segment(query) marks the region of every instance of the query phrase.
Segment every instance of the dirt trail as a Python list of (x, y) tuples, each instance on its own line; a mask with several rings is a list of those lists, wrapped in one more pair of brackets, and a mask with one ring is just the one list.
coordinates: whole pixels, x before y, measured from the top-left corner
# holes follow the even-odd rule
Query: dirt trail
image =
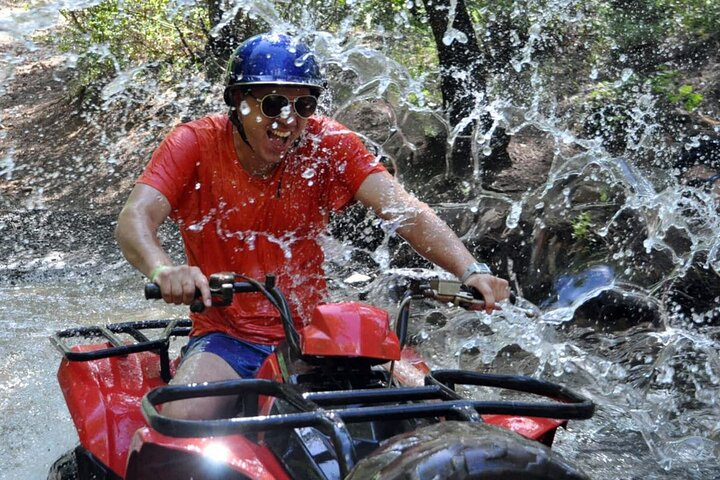
[[(37, 42), (33, 45), (14, 38), (6, 32), (0, 32), (0, 77), (5, 76), (0, 104), (0, 261), (0, 283), (35, 280), (39, 276), (83, 276), (99, 274), (115, 268), (126, 268), (113, 238), (114, 223), (120, 208), (148, 155), (150, 141), (145, 136), (138, 142), (149, 146), (144, 149), (138, 148), (132, 133), (126, 133), (121, 146), (133, 145), (124, 152), (113, 137), (111, 122), (105, 122), (113, 113), (84, 108), (68, 93), (77, 70), (69, 67), (65, 57), (46, 43)], [(0, 19), (7, 18), (9, 4), (0, 4)]]

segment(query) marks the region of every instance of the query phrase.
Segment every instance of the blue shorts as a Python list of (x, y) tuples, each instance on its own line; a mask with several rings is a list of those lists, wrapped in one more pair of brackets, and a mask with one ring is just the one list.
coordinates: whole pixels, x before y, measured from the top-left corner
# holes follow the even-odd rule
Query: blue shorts
[(214, 332), (200, 336), (191, 337), (188, 343), (182, 350), (182, 357), (180, 365), (188, 358), (196, 353), (207, 352), (217, 355), (230, 365), (242, 378), (253, 378), (265, 358), (274, 350), (273, 346), (248, 342), (219, 332)]

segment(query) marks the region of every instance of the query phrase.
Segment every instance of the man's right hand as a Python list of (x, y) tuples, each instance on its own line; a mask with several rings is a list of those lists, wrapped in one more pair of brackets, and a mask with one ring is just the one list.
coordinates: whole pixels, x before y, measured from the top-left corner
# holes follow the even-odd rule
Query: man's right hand
[(165, 302), (180, 305), (180, 304), (191, 305), (195, 299), (196, 289), (200, 291), (203, 304), (207, 307), (212, 306), (212, 303), (208, 280), (198, 267), (185, 265), (177, 266), (162, 266), (153, 270), (153, 278), (151, 280), (159, 286)]

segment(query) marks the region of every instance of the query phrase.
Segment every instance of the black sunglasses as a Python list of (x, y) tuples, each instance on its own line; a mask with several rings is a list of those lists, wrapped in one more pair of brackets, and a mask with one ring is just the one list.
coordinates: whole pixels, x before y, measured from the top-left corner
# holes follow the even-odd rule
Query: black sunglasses
[(299, 117), (306, 119), (313, 115), (317, 108), (318, 100), (316, 96), (308, 95), (298, 96), (292, 100), (283, 95), (277, 94), (268, 94), (258, 100), (260, 104), (262, 114), (269, 118), (274, 118), (280, 116), (285, 108), (292, 104), (295, 111)]

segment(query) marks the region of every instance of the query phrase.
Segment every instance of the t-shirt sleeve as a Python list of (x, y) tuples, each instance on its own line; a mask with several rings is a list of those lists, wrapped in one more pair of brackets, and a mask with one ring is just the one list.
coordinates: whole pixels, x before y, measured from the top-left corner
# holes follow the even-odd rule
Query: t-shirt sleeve
[(181, 125), (173, 130), (163, 141), (153, 154), (150, 161), (136, 182), (151, 186), (161, 192), (168, 200), (174, 211), (178, 209), (185, 192), (195, 184), (197, 175), (196, 170), (200, 157), (199, 147), (196, 135), (191, 128)]
[(326, 137), (329, 143), (328, 150), (333, 152), (331, 164), (332, 168), (332, 178), (329, 191), (329, 201), (331, 209), (335, 211), (341, 210), (351, 203), (355, 194), (369, 174), (385, 171), (385, 167), (380, 163), (378, 158), (368, 150), (358, 135), (339, 124), (334, 122), (331, 134)]

